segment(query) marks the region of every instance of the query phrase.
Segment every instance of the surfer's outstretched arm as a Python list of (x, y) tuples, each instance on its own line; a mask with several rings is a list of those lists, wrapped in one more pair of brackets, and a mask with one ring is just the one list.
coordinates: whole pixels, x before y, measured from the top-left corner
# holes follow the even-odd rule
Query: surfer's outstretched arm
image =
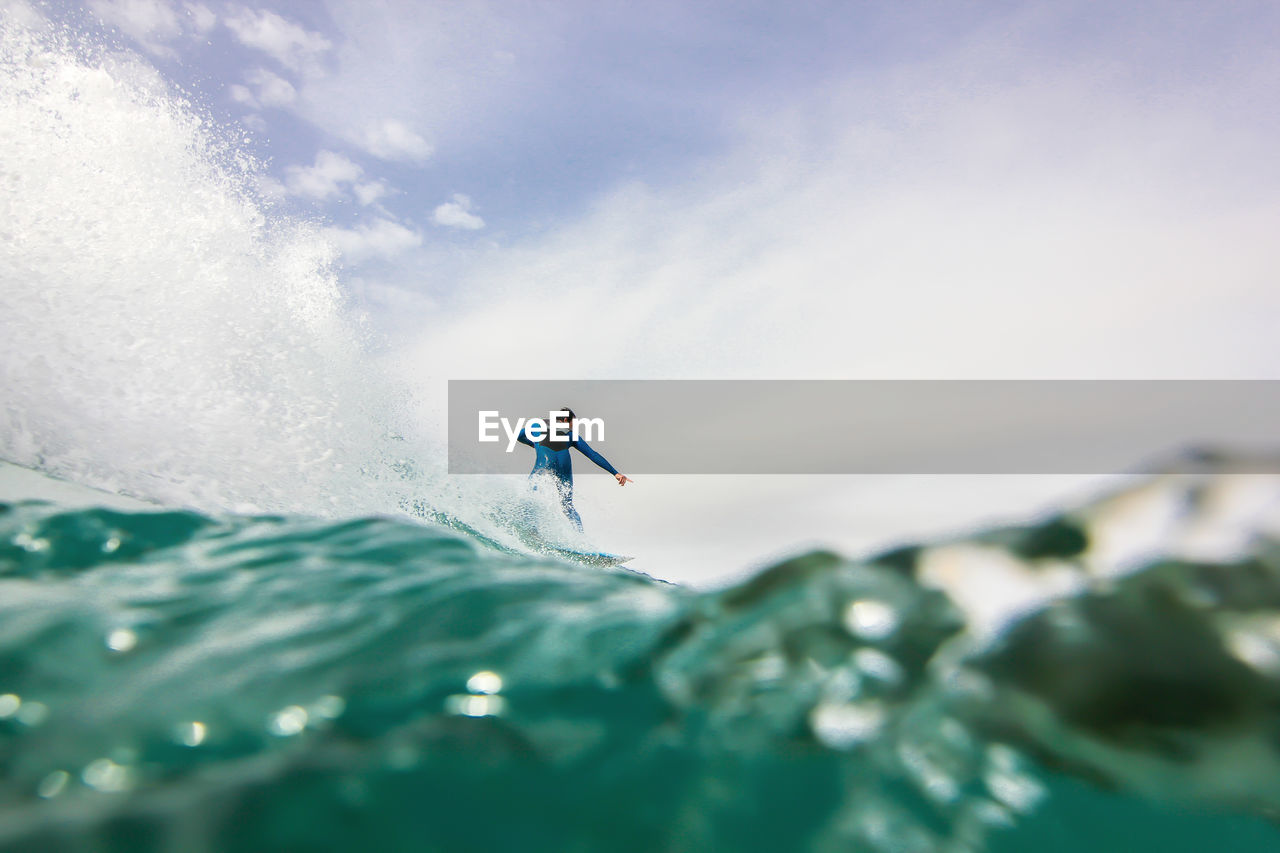
[(533, 447), (535, 446), (534, 442), (529, 437), (527, 433), (527, 428), (523, 428), (517, 436), (516, 440), (520, 443)]
[(612, 474), (618, 481), (620, 485), (624, 485), (632, 480), (621, 474), (600, 454), (592, 449), (583, 439), (577, 439), (574, 445), (586, 457), (600, 467)]

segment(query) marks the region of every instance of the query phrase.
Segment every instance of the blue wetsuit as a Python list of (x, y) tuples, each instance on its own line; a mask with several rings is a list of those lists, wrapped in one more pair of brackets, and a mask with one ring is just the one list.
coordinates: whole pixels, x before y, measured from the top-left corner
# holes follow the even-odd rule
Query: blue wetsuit
[(595, 451), (583, 439), (551, 440), (549, 435), (535, 441), (529, 437), (525, 428), (517, 438), (519, 442), (533, 447), (536, 452), (535, 464), (529, 478), (536, 480), (545, 477), (552, 478), (558, 491), (562, 508), (566, 515), (578, 529), (582, 531), (582, 522), (572, 502), (572, 464), (569, 449), (575, 448), (598, 466), (615, 476), (619, 473), (604, 457)]

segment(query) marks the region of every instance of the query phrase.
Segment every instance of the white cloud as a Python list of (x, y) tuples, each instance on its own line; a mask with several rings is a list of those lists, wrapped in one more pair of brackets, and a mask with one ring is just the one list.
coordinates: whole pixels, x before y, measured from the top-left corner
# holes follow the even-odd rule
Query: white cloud
[(257, 68), (245, 73), (245, 80), (250, 86), (235, 84), (228, 88), (228, 94), (235, 101), (254, 109), (260, 109), (266, 107), (287, 107), (296, 100), (297, 92), (293, 85), (287, 80), (266, 69)]
[(418, 162), (427, 159), (433, 152), (432, 146), (421, 136), (402, 122), (394, 119), (384, 119), (368, 126), (358, 139), (359, 144), (368, 152), (382, 159), (399, 161)]
[(257, 87), (259, 101), (265, 106), (283, 107), (293, 103), (297, 96), (294, 86), (287, 80), (265, 69), (255, 69), (246, 74), (246, 80)]
[(332, 46), (331, 42), (320, 33), (309, 31), (271, 11), (239, 8), (225, 19), (226, 25), (242, 44), (264, 52), (286, 67), (295, 71), (309, 72), (315, 69), (323, 56)]
[(519, 74), (529, 69), (495, 58), (495, 52), (522, 50), (540, 50), (542, 55), (562, 43), (546, 36), (563, 20), (578, 21), (584, 16), (565, 11), (518, 11), (480, 0), (443, 3), (392, 0), (378, 3), (326, 2), (325, 7), (336, 32), (340, 32), (323, 76), (308, 78), (300, 88), (297, 113), (320, 128), (379, 157), (416, 163), (458, 141), (458, 129), (489, 125), (493, 118), (514, 115), (526, 104), (515, 101), (541, 88), (547, 81)]
[(343, 196), (345, 187), (359, 180), (363, 173), (362, 167), (343, 155), (327, 150), (318, 151), (314, 165), (309, 167), (293, 165), (285, 168), (285, 185), (291, 194), (319, 200)]
[(352, 188), (355, 195), (360, 204), (366, 206), (371, 204), (388, 195), (390, 191), (386, 184), (381, 181), (372, 181), (364, 183), (356, 183)]
[(485, 224), (482, 218), (471, 212), (472, 202), (468, 196), (460, 194), (454, 194), (453, 201), (444, 203), (436, 207), (432, 215), (432, 221), (439, 225), (466, 230), (477, 230), (483, 228)]
[(169, 57), (176, 55), (172, 48), (166, 44), (182, 35), (182, 26), (177, 13), (172, 5), (164, 0), (90, 0), (89, 7), (99, 19), (138, 42), (143, 48), (152, 54)]
[(184, 4), (184, 8), (196, 35), (205, 35), (217, 25), (217, 16), (210, 8), (201, 3), (189, 3)]
[(264, 118), (260, 115), (256, 113), (244, 115), (240, 120), (244, 127), (260, 134), (266, 134), (268, 131), (268, 126)]
[(370, 225), (360, 225), (352, 229), (328, 228), (322, 232), (339, 250), (347, 261), (353, 264), (372, 259), (388, 259), (421, 245), (423, 240), (422, 234), (390, 220), (380, 218)]
[(281, 186), (291, 194), (319, 201), (354, 196), (361, 206), (375, 205), (376, 210), (387, 212), (376, 202), (392, 194), (392, 189), (383, 180), (365, 179), (365, 172), (363, 168), (346, 156), (327, 150), (318, 151), (314, 165), (308, 166), (291, 165), (285, 169), (285, 183)]
[(529, 352), (519, 330), (547, 326), (575, 328), (575, 350), (591, 354), (590, 377), (1077, 378), (1213, 378), (1274, 376), (1280, 345), (1269, 326), (1280, 308), (1273, 272), (1280, 267), (1280, 210), (1268, 202), (1280, 187), (1271, 134), (1223, 111), (1216, 91), (1156, 98), (1124, 93), (1094, 67), (1008, 82), (986, 78), (990, 45), (977, 45), (973, 54), (824, 90), (794, 110), (744, 114), (737, 149), (683, 182), (620, 187), (579, 221), (499, 251), (478, 252), (450, 283), (473, 305), (435, 323), (412, 357), (452, 376), (558, 376), (557, 352)]
[(166, 58), (174, 58), (178, 53), (170, 44), (181, 36), (198, 37), (206, 35), (217, 25), (217, 15), (204, 3), (186, 2), (179, 6), (169, 0), (90, 0), (88, 6), (98, 18), (136, 41), (149, 53)]
[(228, 94), (231, 99), (236, 102), (247, 106), (253, 109), (259, 108), (259, 103), (257, 99), (249, 88), (243, 85), (238, 84), (234, 84), (228, 87)]

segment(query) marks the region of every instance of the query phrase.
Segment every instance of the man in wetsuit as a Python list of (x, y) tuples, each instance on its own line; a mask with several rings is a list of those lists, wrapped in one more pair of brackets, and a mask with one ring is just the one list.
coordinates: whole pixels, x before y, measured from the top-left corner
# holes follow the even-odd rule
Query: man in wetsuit
[[(572, 465), (569, 450), (575, 448), (593, 462), (613, 475), (621, 486), (634, 481), (619, 472), (602, 456), (591, 448), (584, 439), (572, 437), (572, 426), (576, 415), (567, 407), (561, 407), (554, 421), (555, 427), (536, 440), (529, 437), (527, 428), (522, 431), (516, 440), (534, 448), (536, 452), (535, 464), (530, 476), (536, 490), (539, 482), (551, 481), (558, 493), (562, 510), (579, 531), (583, 529), (580, 517), (573, 505)], [(553, 440), (553, 435), (569, 436)]]

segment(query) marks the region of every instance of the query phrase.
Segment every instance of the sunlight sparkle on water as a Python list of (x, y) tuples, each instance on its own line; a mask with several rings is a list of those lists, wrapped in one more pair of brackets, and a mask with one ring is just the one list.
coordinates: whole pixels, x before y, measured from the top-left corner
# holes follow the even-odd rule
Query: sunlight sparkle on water
[(879, 732), (885, 721), (886, 711), (881, 705), (873, 703), (823, 703), (814, 708), (810, 716), (810, 724), (817, 738), (827, 746), (837, 749), (848, 749), (871, 738)]
[(65, 789), (71, 778), (70, 774), (64, 770), (57, 770), (50, 773), (43, 778), (37, 787), (36, 792), (39, 797), (46, 799), (51, 799), (61, 794)]
[(346, 703), (342, 696), (335, 695), (324, 695), (317, 700), (308, 708), (313, 716), (331, 720), (337, 718), (343, 714), (346, 707)]
[(192, 721), (178, 726), (176, 735), (176, 739), (185, 746), (191, 747), (195, 747), (203, 743), (207, 735), (207, 729), (204, 723), (197, 721)]
[(467, 680), (467, 690), (472, 693), (483, 694), (497, 694), (502, 690), (503, 684), (502, 678), (496, 673), (489, 671), (482, 671), (474, 674)]
[(110, 632), (106, 640), (106, 644), (109, 649), (115, 652), (126, 652), (132, 650), (137, 644), (137, 634), (128, 628), (119, 628)]
[(506, 702), (503, 697), (495, 695), (476, 694), (464, 695), (447, 696), (445, 707), (447, 712), (456, 715), (472, 717), (500, 716), (506, 709)]
[(294, 705), (285, 708), (272, 715), (268, 726), (272, 734), (283, 737), (293, 736), (303, 731), (307, 725), (309, 716), (307, 710), (300, 706)]
[(27, 701), (22, 703), (15, 716), (17, 720), (25, 725), (33, 727), (41, 724), (47, 719), (49, 712), (48, 706), (38, 701)]
[(116, 763), (108, 758), (100, 758), (87, 765), (82, 772), (81, 777), (85, 784), (94, 789), (103, 792), (119, 792), (128, 790), (132, 785), (132, 774), (129, 768)]
[(879, 640), (888, 638), (897, 629), (900, 617), (893, 607), (882, 601), (871, 599), (863, 599), (852, 602), (846, 610), (844, 617), (845, 624), (849, 631), (855, 635), (868, 640)]

